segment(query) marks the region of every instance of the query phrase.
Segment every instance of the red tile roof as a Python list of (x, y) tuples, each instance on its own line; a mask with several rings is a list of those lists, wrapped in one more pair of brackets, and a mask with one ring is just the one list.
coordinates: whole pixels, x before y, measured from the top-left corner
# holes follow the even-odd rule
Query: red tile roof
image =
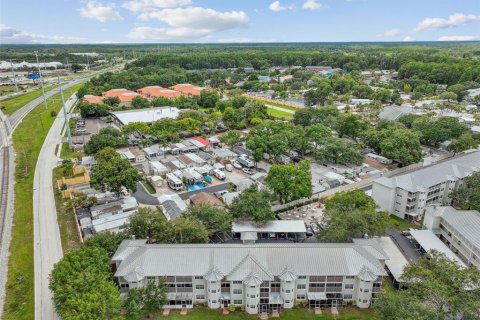
[(98, 104), (103, 102), (103, 98), (105, 97), (90, 95), (85, 95), (83, 99), (86, 102), (93, 104)]
[(146, 97), (158, 97), (171, 98), (175, 98), (181, 95), (182, 95), (182, 93), (175, 90), (165, 88), (158, 86), (148, 86), (138, 90), (140, 93)]
[(119, 97), (120, 99), (120, 95), (122, 95), (126, 93), (132, 93), (136, 94), (136, 93), (130, 90), (125, 89), (121, 88), (122, 89), (112, 89), (105, 92), (103, 94), (104, 97)]
[(187, 95), (200, 95), (200, 92), (206, 88), (204, 88), (189, 84), (178, 84), (171, 87), (170, 88), (180, 92)]

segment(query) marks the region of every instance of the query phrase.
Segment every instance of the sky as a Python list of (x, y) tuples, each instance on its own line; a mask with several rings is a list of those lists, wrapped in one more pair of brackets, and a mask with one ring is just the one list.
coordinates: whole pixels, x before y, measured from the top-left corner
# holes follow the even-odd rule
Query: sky
[(15, 43), (210, 43), (271, 42), (335, 42), (378, 41), (437, 41), (480, 40), (480, 0), (4, 0), (0, 5), (0, 44)]

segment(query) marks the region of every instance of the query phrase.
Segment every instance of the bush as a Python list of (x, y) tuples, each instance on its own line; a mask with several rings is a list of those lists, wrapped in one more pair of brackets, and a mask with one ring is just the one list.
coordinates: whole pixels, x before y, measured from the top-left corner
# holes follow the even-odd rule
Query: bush
[(50, 113), (51, 117), (56, 117), (57, 116), (57, 112), (54, 110), (53, 109)]
[(234, 304), (230, 304), (229, 306), (228, 304), (228, 311), (232, 312), (236, 311), (236, 306)]

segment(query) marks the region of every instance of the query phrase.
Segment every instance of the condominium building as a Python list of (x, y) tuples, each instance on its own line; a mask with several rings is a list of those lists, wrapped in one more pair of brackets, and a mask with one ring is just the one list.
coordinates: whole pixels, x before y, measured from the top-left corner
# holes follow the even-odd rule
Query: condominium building
[(168, 288), (168, 301), (164, 308), (192, 308), (195, 304), (202, 303), (213, 309), (225, 307), (229, 305), (244, 306), (248, 314), (293, 308), (295, 301), (303, 301), (311, 307), (323, 307), (340, 305), (345, 302), (352, 302), (360, 308), (369, 308), (381, 290), (382, 277), (388, 275), (384, 269), (386, 254), (370, 245), (310, 243), (295, 244), (291, 243), (233, 244), (149, 244), (144, 240), (124, 240), (119, 247), (111, 260), (115, 271), (115, 277), (125, 298), (129, 289), (142, 287), (149, 281), (164, 280)]
[(451, 193), (464, 185), (464, 178), (480, 171), (480, 151), (472, 151), (422, 168), (414, 171), (405, 173), (392, 177), (382, 177), (373, 181), (372, 197), (382, 209), (401, 218), (409, 220), (418, 220), (424, 215), (425, 209), (428, 205), (438, 204), (443, 205), (450, 205), (452, 201), (450, 197)]
[(427, 208), (424, 221), (424, 228), (430, 230), (435, 234), (468, 266), (474, 266), (480, 269), (480, 212), (473, 210), (457, 210), (450, 206), (445, 206), (439, 207), (434, 206)]

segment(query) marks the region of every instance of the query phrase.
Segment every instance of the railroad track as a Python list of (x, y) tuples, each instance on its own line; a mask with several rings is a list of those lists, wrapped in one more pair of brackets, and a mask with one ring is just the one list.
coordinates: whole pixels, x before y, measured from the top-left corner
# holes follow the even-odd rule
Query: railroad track
[(3, 236), (3, 230), (5, 223), (7, 209), (8, 203), (9, 181), (10, 149), (7, 145), (2, 148), (3, 157), (2, 178), (2, 184), (0, 190), (0, 247), (3, 240), (2, 234)]

